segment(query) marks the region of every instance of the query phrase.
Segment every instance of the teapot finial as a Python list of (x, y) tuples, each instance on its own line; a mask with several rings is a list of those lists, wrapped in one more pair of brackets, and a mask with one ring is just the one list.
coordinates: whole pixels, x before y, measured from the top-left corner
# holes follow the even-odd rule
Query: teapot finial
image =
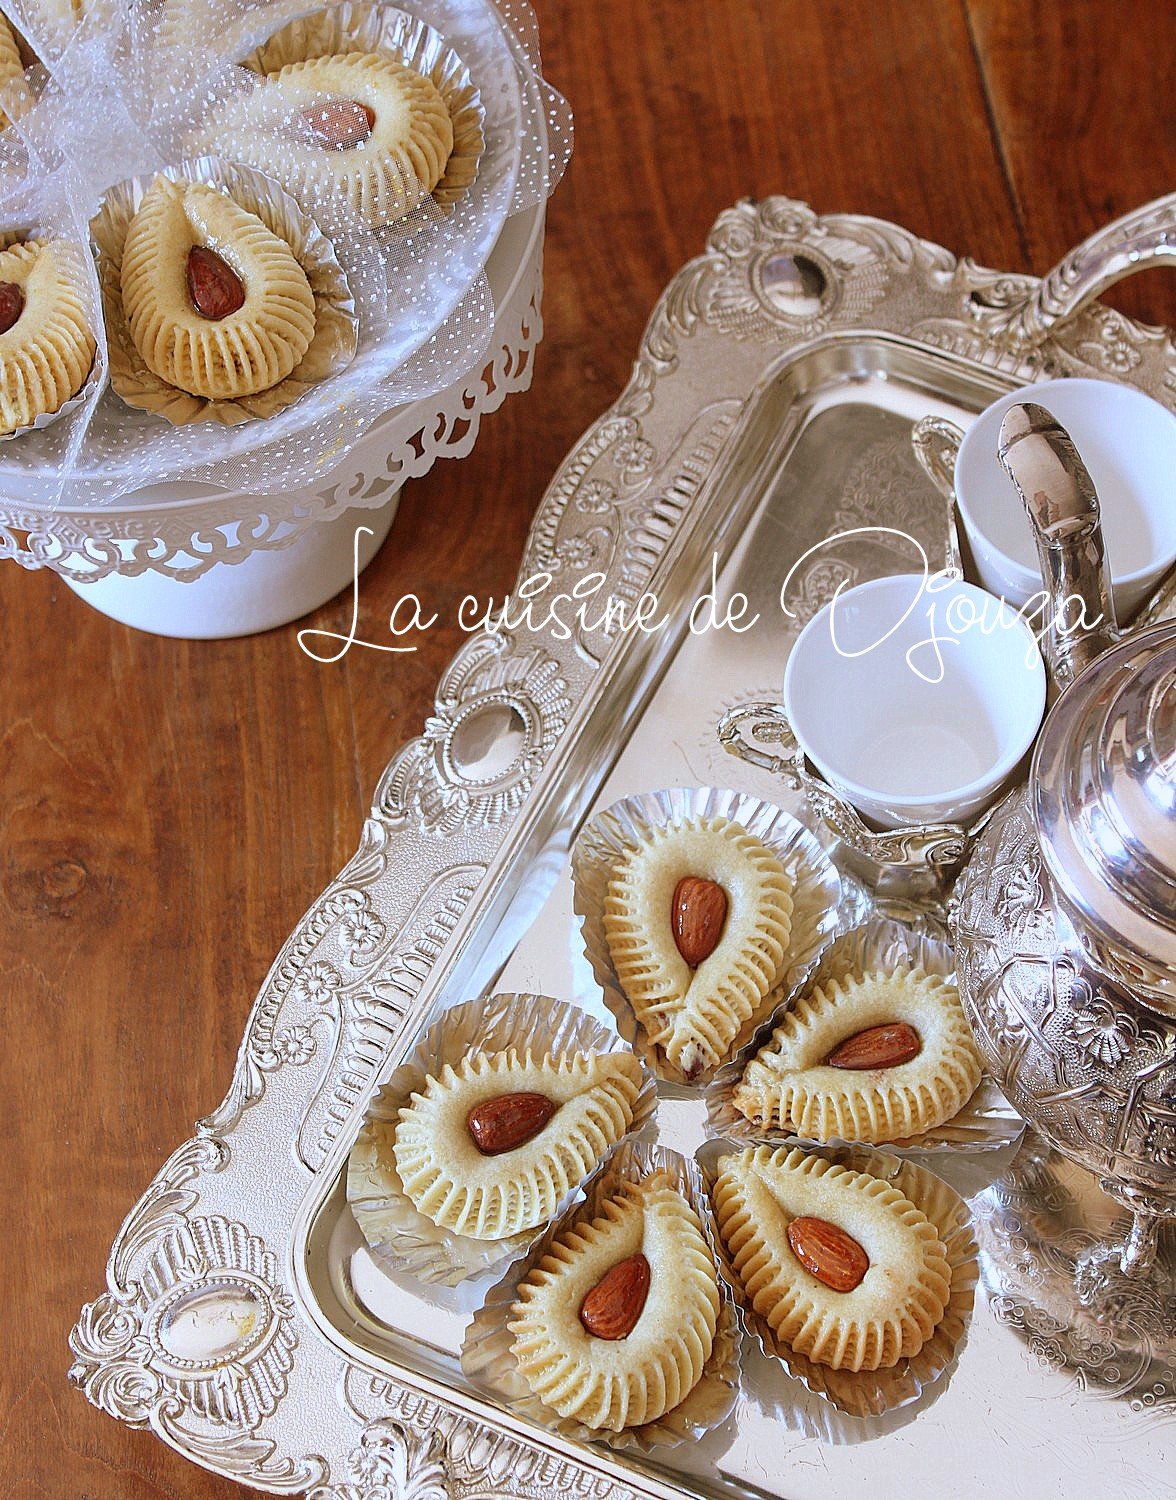
[(1099, 502), (1092, 479), (1069, 434), (1043, 406), (1028, 402), (1009, 407), (1000, 426), (999, 458), (1018, 491), (1033, 527), (1048, 609), (1043, 647), (1054, 688), (1063, 689), (1092, 661), (1117, 641), (1118, 631), (1101, 528)]

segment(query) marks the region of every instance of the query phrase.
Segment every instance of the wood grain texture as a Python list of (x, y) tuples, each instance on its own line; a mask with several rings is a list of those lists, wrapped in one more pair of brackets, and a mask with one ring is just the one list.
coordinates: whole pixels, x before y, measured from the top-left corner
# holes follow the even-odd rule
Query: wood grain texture
[[(30, 1500), (71, 1494), (91, 1500), (225, 1500), (241, 1491), (95, 1412), (65, 1384), (68, 1331), (82, 1302), (100, 1291), (106, 1252), (124, 1214), (168, 1153), (223, 1095), (251, 998), (291, 925), (353, 848), (379, 769), (428, 712), (437, 676), (460, 641), (455, 627), (439, 624), (408, 657), (354, 650), (337, 666), (314, 665), (297, 649), (294, 626), (240, 642), (184, 643), (135, 634), (88, 609), (52, 576), (3, 566), (0, 589), (6, 648), (0, 711), (0, 939), (4, 948), (0, 1278), (7, 1301), (0, 1376), (0, 1494)], [(1176, 32), (1165, 0), (729, 0), (538, 0), (547, 72), (576, 110), (576, 157), (549, 211), (545, 323), (534, 388), (488, 421), (469, 460), (442, 464), (407, 490), (391, 539), (361, 582), (360, 633), (382, 641), (392, 603), (411, 589), (448, 621), (464, 592), (502, 593), (511, 583), (532, 512), (564, 451), (623, 387), (645, 318), (665, 281), (700, 245), (716, 214), (741, 196), (783, 191), (825, 210), (876, 213), (990, 265), (1039, 271), (1102, 222), (1174, 184), (1172, 97), (1163, 74)], [(1135, 312), (1175, 321), (1169, 276), (1123, 295)], [(306, 623), (343, 629), (351, 604), (344, 598)]]
[[(1172, 84), (1176, 14), (1169, 0), (1112, 0), (1102, 5), (1021, 4), (1016, 0), (968, 0), (969, 24), (1006, 171), (1024, 236), (1029, 269), (1041, 273), (1099, 226), (1176, 187), (1176, 91)], [(1154, 269), (1114, 288), (1106, 300), (1143, 321), (1176, 326), (1176, 278), (1171, 269)]]

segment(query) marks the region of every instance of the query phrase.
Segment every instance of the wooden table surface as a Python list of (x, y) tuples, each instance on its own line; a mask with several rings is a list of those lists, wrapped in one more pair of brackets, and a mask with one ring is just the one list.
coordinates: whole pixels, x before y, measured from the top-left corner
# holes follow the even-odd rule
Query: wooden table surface
[[(92, 1409), (66, 1382), (68, 1333), (81, 1304), (102, 1290), (106, 1252), (125, 1214), (163, 1159), (223, 1097), (250, 1002), (286, 932), (353, 849), (380, 768), (428, 712), (437, 676), (459, 643), (457, 629), (440, 624), (406, 657), (354, 649), (337, 665), (314, 664), (297, 648), (294, 625), (251, 639), (195, 644), (138, 634), (89, 609), (51, 574), (0, 566), (5, 662), (0, 707), (0, 941), (3, 999), (0, 1285), (5, 1299), (0, 1361), (0, 1496), (226, 1500), (239, 1490)], [(1176, 10), (1167, 0), (566, 0), (538, 0), (547, 73), (576, 111), (575, 158), (549, 210), (544, 318), (533, 388), (487, 422), (472, 458), (442, 463), (407, 489), (390, 541), (361, 581), (361, 634), (384, 640), (390, 604), (411, 589), (451, 620), (461, 595), (509, 587), (532, 512), (565, 450), (622, 389), (646, 317), (665, 281), (699, 249), (716, 214), (742, 196), (785, 192), (822, 210), (877, 214), (991, 266), (1039, 273), (1102, 223), (1176, 185), (1176, 119), (1171, 79)], [(1176, 326), (1176, 282), (1155, 271), (1116, 291), (1116, 306)], [(325, 606), (310, 623), (345, 629), (349, 600)]]

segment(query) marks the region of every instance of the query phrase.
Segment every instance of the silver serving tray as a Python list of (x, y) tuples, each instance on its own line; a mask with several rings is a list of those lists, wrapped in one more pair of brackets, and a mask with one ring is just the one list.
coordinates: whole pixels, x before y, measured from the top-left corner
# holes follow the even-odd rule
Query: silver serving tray
[[(996, 1294), (980, 1295), (957, 1366), (913, 1403), (877, 1420), (850, 1420), (791, 1380), (744, 1337), (742, 1389), (734, 1416), (699, 1443), (643, 1456), (563, 1439), (477, 1394), (456, 1359), (471, 1306), (376, 1271), (345, 1201), (345, 1161), (370, 1097), (440, 1010), (492, 987), (564, 996), (607, 1019), (572, 918), (568, 846), (590, 811), (625, 794), (668, 785), (736, 785), (807, 817), (801, 794), (723, 754), (714, 734), (720, 712), (742, 701), (778, 697), (785, 655), (799, 625), (841, 581), (910, 568), (910, 552), (873, 533), (840, 542), (806, 560), (789, 591), (802, 619), (789, 620), (774, 603), (790, 564), (831, 533), (883, 523), (918, 535), (936, 564), (948, 529), (944, 504), (911, 455), (910, 424), (931, 410), (961, 422), (1011, 386), (1049, 373), (1123, 377), (1172, 404), (1167, 338), (1089, 300), (1131, 266), (1163, 254), (1172, 201), (1110, 226), (1043, 281), (986, 271), (892, 225), (856, 216), (818, 217), (803, 204), (776, 198), (724, 212), (701, 255), (674, 279), (652, 314), (629, 387), (568, 455), (537, 511), (519, 578), (550, 571), (563, 594), (596, 570), (606, 576), (600, 594), (632, 601), (651, 588), (672, 625), (659, 633), (515, 628), (471, 637), (440, 682), (434, 715), (386, 767), (356, 855), (310, 909), (281, 951), (254, 1004), (226, 1101), (166, 1163), (124, 1223), (110, 1257), (106, 1290), (84, 1309), (72, 1336), (72, 1378), (94, 1403), (212, 1469), (261, 1489), (331, 1500), (489, 1496), (779, 1496), (797, 1500), (869, 1491), (874, 1500), (940, 1495), (1156, 1497), (1175, 1410), (1172, 1372), (1140, 1362), (1098, 1382)], [(740, 588), (764, 614), (753, 632), (688, 633), (686, 609), (708, 586), (713, 553), (723, 595)], [(658, 1111), (659, 1139), (689, 1155), (704, 1141), (705, 1106), (699, 1091), (666, 1088)], [(933, 1161), (964, 1196), (991, 1195), (1012, 1154), (1009, 1150)]]

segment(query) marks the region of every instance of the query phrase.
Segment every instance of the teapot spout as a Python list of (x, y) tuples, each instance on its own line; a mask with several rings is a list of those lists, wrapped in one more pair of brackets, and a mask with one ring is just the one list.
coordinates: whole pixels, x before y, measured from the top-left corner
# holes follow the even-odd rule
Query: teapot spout
[(1042, 646), (1055, 692), (1063, 690), (1092, 661), (1115, 643), (1119, 636), (1102, 534), (1099, 502), (1092, 479), (1069, 434), (1043, 406), (1028, 402), (1011, 406), (1002, 421), (998, 454), (1021, 498), (1033, 527), (1046, 600)]

